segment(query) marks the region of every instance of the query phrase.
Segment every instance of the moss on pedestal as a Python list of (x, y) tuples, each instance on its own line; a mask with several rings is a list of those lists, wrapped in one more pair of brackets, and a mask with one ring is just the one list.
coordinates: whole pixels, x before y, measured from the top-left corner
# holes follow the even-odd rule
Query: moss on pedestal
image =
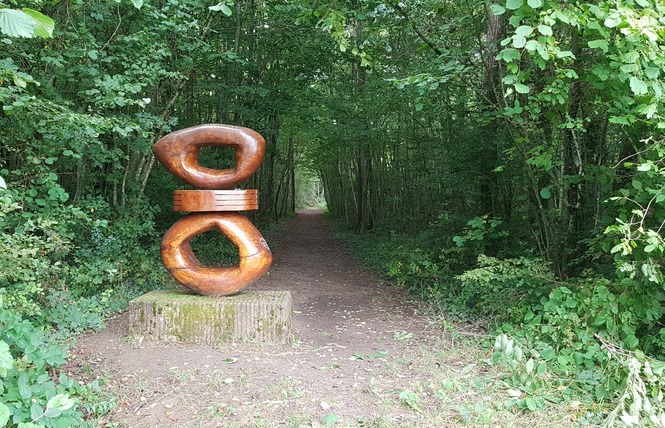
[(130, 302), (130, 333), (147, 341), (176, 341), (180, 342), (213, 345), (227, 338), (241, 341), (248, 340), (260, 342), (288, 343), (291, 321), (291, 294), (287, 291), (248, 291), (232, 296), (223, 296), (217, 297), (201, 296), (179, 291), (152, 291)]

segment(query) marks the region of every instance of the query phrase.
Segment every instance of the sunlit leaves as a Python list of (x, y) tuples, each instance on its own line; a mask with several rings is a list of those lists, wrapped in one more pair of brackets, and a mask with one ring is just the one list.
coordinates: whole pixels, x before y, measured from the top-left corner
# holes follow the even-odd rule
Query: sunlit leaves
[(604, 24), (606, 27), (611, 28), (617, 27), (621, 22), (621, 15), (617, 12), (613, 12), (605, 19)]
[(0, 31), (5, 34), (12, 37), (27, 37), (25, 38), (33, 37), (35, 28), (35, 20), (30, 16), (24, 12), (19, 10), (5, 9), (0, 9)]
[(208, 9), (212, 11), (221, 11), (224, 15), (228, 16), (232, 16), (232, 11), (229, 6), (229, 5), (233, 5), (233, 1), (225, 1), (213, 6), (209, 6)]
[(515, 89), (518, 93), (525, 94), (529, 93), (530, 92), (530, 88), (526, 85), (520, 83), (516, 83), (515, 85)]
[(647, 84), (638, 77), (634, 76), (630, 78), (630, 85), (631, 91), (637, 95), (642, 95), (647, 93), (648, 89), (648, 88)]
[(33, 31), (33, 35), (37, 37), (48, 38), (52, 37), (52, 35), (55, 25), (54, 21), (50, 18), (37, 11), (25, 7), (22, 11), (33, 19), (35, 24)]
[(507, 9), (511, 10), (515, 10), (520, 8), (523, 4), (523, 0), (507, 0), (506, 7)]
[(552, 28), (551, 27), (547, 25), (541, 24), (542, 25), (538, 25), (537, 30), (538, 28), (539, 33), (543, 35), (544, 36), (552, 36), (553, 34)]

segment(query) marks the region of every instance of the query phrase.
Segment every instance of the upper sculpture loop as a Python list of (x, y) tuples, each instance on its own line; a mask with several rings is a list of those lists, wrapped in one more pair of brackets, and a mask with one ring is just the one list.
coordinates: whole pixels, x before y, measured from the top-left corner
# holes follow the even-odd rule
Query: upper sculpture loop
[[(153, 151), (158, 160), (174, 175), (192, 186), (202, 189), (230, 189), (249, 177), (258, 169), (263, 159), (265, 150), (265, 141), (261, 135), (251, 129), (242, 127), (217, 124), (206, 124), (173, 132), (156, 142), (153, 147)], [(235, 148), (236, 154), (236, 169), (217, 170), (201, 166), (198, 162), (200, 148), (205, 146), (222, 146)]]

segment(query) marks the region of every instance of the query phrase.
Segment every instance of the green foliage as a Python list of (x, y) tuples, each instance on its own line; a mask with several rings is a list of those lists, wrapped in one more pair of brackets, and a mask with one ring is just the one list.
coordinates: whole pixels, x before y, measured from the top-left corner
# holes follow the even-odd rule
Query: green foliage
[[(9, 423), (13, 426), (39, 422), (39, 426), (56, 427), (73, 426), (87, 426), (80, 408), (87, 406), (85, 400), (97, 400), (101, 403), (104, 399), (96, 382), (83, 386), (62, 373), (56, 378), (51, 375), (66, 362), (67, 357), (66, 348), (56, 342), (41, 329), (14, 312), (0, 309), (0, 426)], [(106, 407), (108, 412), (113, 405), (110, 401)]]
[(481, 254), (478, 258), (478, 267), (456, 276), (457, 283), (452, 283), (450, 293), (456, 292), (454, 302), (455, 306), (467, 307), (474, 315), (495, 318), (499, 321), (506, 320), (509, 315), (514, 315), (524, 310), (525, 302), (536, 300), (549, 289), (553, 276), (547, 264), (538, 259), (528, 259), (523, 257), (518, 259), (501, 259), (485, 256)]
[(51, 38), (55, 25), (52, 19), (35, 10), (28, 8), (24, 8), (21, 10), (16, 10), (4, 8), (0, 8), (0, 31), (6, 35), (12, 37), (25, 37), (29, 38), (34, 37)]

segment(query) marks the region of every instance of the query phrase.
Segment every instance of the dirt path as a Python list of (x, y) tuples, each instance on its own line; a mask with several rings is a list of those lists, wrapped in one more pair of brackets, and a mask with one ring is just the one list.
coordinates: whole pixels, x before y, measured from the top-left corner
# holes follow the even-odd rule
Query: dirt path
[(456, 426), (448, 410), (442, 413), (446, 404), (445, 394), (466, 364), (457, 352), (451, 352), (441, 331), (415, 308), (404, 293), (382, 284), (374, 274), (363, 269), (334, 237), (317, 211), (303, 212), (287, 224), (287, 231), (272, 245), (275, 258), (270, 272), (255, 285), (255, 289), (290, 290), (293, 298), (292, 344), (283, 346), (252, 344), (226, 344), (215, 347), (140, 344), (127, 337), (127, 314), (114, 320), (101, 332), (81, 338), (76, 353), (83, 367), (110, 380), (109, 387), (121, 395), (121, 404), (109, 416), (110, 426), (148, 427), (283, 426), (321, 426), (338, 420), (335, 426)]

